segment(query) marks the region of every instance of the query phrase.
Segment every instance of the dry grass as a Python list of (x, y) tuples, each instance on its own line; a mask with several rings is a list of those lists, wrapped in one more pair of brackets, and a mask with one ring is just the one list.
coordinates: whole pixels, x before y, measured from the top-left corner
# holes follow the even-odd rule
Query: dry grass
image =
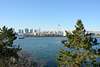
[(37, 67), (44, 67), (46, 65), (47, 61), (43, 60), (41, 60), (37, 63)]
[(24, 60), (20, 58), (16, 59), (11, 57), (7, 58), (0, 58), (0, 67), (34, 67), (35, 62), (34, 61), (30, 61)]
[(35, 53), (35, 51), (32, 53), (30, 53), (24, 50), (22, 50), (17, 54), (21, 57), (17, 59), (16, 59), (13, 57), (5, 58), (1, 56), (0, 59), (0, 67), (44, 67), (46, 65), (46, 61), (42, 60), (38, 62), (34, 62), (35, 60), (35, 58), (33, 58)]

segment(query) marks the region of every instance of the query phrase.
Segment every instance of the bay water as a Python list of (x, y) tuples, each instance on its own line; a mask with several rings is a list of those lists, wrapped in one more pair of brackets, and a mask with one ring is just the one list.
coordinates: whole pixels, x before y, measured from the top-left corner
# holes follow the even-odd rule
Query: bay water
[[(33, 58), (34, 57), (35, 57), (35, 61), (39, 62), (40, 61), (45, 61), (46, 63), (45, 67), (57, 67), (57, 64), (58, 66), (56, 59), (55, 61), (55, 56), (57, 56), (58, 55), (60, 50), (62, 49), (67, 50), (66, 46), (65, 48), (64, 46), (61, 42), (61, 40), (67, 40), (67, 38), (65, 37), (25, 37), (25, 39), (20, 39), (18, 38), (23, 37), (18, 35), (16, 40), (15, 40), (13, 44), (16, 45), (20, 45), (20, 47), (24, 50), (29, 51), (27, 52), (33, 53), (34, 52)], [(96, 37), (99, 43), (100, 43), (100, 37)], [(100, 45), (98, 45), (98, 49), (100, 46)], [(92, 47), (94, 48), (97, 46)]]

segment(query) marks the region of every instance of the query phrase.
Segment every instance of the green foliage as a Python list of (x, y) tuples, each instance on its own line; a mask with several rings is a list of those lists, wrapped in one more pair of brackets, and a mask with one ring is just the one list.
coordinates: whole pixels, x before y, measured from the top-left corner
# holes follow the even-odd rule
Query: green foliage
[(86, 64), (89, 62), (93, 64), (93, 65), (97, 65), (95, 64), (97, 63), (92, 60), (96, 58), (96, 54), (95, 50), (91, 49), (90, 49), (93, 45), (97, 45), (100, 43), (97, 43), (97, 39), (95, 37), (95, 39), (91, 36), (93, 36), (93, 33), (88, 34), (87, 32), (86, 34), (86, 30), (85, 30), (81, 20), (78, 20), (76, 26), (75, 27), (76, 29), (71, 32), (73, 33), (70, 33), (66, 31), (67, 42), (61, 41), (64, 46), (68, 48), (66, 49), (70, 49), (70, 51), (66, 50), (61, 49), (63, 50), (59, 51), (58, 57), (57, 55), (56, 58), (56, 59), (60, 65), (60, 67), (78, 67), (82, 66), (80, 67), (87, 66), (90, 64)]
[(13, 44), (13, 41), (18, 37), (15, 37), (15, 32), (14, 34), (12, 28), (9, 29), (4, 26), (3, 28), (0, 28), (0, 55), (4, 57), (11, 57), (12, 56), (17, 58), (18, 57), (17, 53), (20, 49), (21, 50), (19, 46), (15, 47)]

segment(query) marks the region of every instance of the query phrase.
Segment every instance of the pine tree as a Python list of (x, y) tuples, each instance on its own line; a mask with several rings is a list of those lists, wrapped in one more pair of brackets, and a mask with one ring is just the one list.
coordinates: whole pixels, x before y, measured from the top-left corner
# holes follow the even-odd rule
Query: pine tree
[(92, 63), (93, 65), (97, 65), (96, 61), (94, 61), (92, 60), (96, 58), (96, 51), (93, 49), (90, 48), (94, 45), (98, 45), (100, 43), (97, 43), (97, 39), (95, 37), (95, 40), (93, 36), (92, 38), (93, 34), (93, 33), (88, 34), (87, 32), (86, 34), (86, 30), (85, 30), (81, 20), (78, 20), (76, 26), (75, 27), (76, 29), (71, 32), (73, 33), (70, 33), (66, 31), (67, 42), (61, 41), (67, 49), (65, 50), (62, 49), (61, 52), (60, 50), (58, 56), (56, 56), (56, 60), (57, 60), (60, 66), (61, 67), (78, 67), (89, 66), (88, 62), (89, 63)]
[(15, 47), (13, 44), (13, 41), (18, 37), (15, 37), (15, 32), (14, 34), (12, 28), (9, 29), (4, 26), (3, 28), (0, 28), (0, 55), (4, 57), (9, 57), (13, 56), (14, 57), (18, 57), (17, 52), (20, 50), (22, 49), (18, 46), (19, 47)]

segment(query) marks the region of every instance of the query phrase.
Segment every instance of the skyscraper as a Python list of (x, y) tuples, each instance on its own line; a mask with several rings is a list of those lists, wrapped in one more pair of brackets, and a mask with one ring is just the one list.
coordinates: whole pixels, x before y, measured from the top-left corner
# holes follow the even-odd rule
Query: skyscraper
[(30, 29), (30, 33), (33, 33), (33, 29)]
[(20, 28), (18, 33), (21, 33), (21, 29)]
[(22, 32), (23, 33), (24, 33), (23, 29)]
[(25, 34), (29, 34), (29, 29), (25, 28)]
[(34, 32), (37, 32), (37, 30), (34, 30)]

